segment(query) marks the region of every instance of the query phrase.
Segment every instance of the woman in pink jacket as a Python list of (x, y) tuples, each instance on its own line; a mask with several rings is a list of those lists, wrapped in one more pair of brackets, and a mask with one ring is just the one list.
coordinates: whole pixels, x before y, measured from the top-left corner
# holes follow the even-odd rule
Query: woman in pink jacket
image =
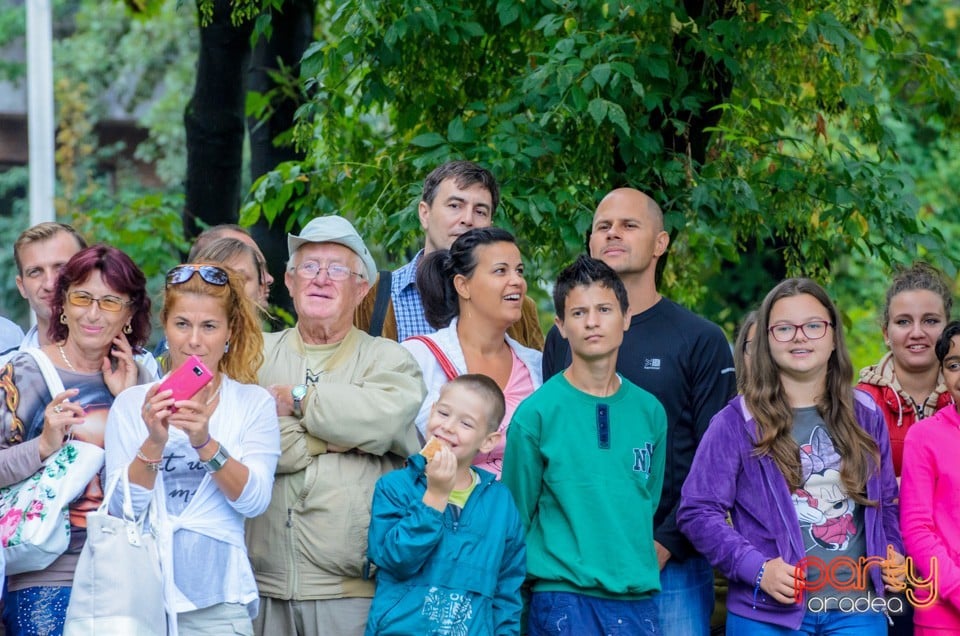
[(906, 436), (903, 458), (901, 501), (901, 526), (906, 552), (913, 561), (913, 568), (924, 578), (931, 577), (932, 565), (936, 564), (936, 579), (930, 594), (918, 589), (918, 603), (914, 616), (915, 636), (952, 635), (960, 633), (960, 464), (955, 450), (960, 446), (960, 413), (956, 404), (960, 399), (960, 321), (953, 321), (947, 325), (936, 344), (935, 351), (940, 362), (945, 384), (955, 403), (911, 427)]

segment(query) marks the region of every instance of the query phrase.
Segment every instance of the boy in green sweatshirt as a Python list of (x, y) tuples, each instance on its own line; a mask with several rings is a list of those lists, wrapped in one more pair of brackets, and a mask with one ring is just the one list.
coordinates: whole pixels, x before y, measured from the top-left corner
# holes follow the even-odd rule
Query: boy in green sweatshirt
[(573, 363), (563, 372), (553, 377), (519, 406), (508, 429), (502, 480), (512, 492), (527, 533), (527, 577), (532, 589), (527, 626), (529, 635), (661, 634), (653, 597), (659, 590), (659, 570), (653, 541), (653, 520), (660, 498), (665, 462), (666, 416), (662, 405), (651, 395), (615, 373), (618, 350), (629, 324), (627, 291), (614, 271), (601, 261), (582, 256), (559, 275), (554, 292), (557, 327), (570, 344)]

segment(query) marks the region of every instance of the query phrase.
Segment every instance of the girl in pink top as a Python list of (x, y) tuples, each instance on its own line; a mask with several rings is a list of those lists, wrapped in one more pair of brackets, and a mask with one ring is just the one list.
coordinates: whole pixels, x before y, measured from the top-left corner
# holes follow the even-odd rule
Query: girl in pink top
[(914, 424), (907, 433), (904, 447), (900, 504), (902, 533), (907, 555), (912, 558), (914, 570), (924, 578), (931, 578), (931, 564), (936, 563), (936, 579), (932, 586), (917, 591), (918, 603), (914, 618), (916, 636), (946, 636), (960, 633), (960, 463), (957, 459), (957, 450), (960, 446), (960, 415), (957, 404), (960, 400), (960, 321), (953, 321), (946, 326), (935, 347), (947, 389), (953, 397), (955, 403), (940, 410), (933, 416)]

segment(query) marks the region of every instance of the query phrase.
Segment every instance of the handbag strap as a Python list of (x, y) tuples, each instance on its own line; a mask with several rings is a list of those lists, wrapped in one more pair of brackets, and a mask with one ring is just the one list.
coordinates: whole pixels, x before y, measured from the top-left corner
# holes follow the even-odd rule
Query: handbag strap
[(368, 333), (373, 336), (381, 336), (384, 324), (388, 306), (391, 296), (391, 284), (392, 272), (389, 270), (380, 270), (377, 291), (370, 325), (368, 328)]
[(138, 519), (134, 513), (127, 464), (119, 468), (108, 478), (104, 491), (104, 497), (99, 509), (102, 512), (107, 512), (117, 487), (122, 484), (123, 493), (122, 510), (123, 518), (127, 521), (135, 522), (139, 525), (143, 524), (145, 518), (150, 518), (150, 523), (154, 526), (160, 525), (165, 518), (164, 498), (165, 494), (162, 474), (157, 474), (154, 486), (148, 507)]
[(52, 398), (61, 393), (65, 390), (61, 377), (52, 362), (46, 354), (38, 348), (33, 347), (29, 347), (22, 350), (26, 353), (32, 356), (36, 362), (49, 390)]
[(416, 340), (424, 344), (430, 350), (437, 360), (448, 380), (452, 380), (460, 375), (457, 369), (435, 341), (428, 337), (423, 335), (415, 335), (406, 340)]
[(122, 482), (123, 488), (123, 495), (122, 510), (123, 518), (127, 521), (137, 521), (133, 510), (129, 484), (128, 467), (124, 466), (118, 469), (113, 475), (109, 477), (104, 492), (102, 501), (99, 510), (101, 512), (107, 512), (111, 501), (118, 485)]

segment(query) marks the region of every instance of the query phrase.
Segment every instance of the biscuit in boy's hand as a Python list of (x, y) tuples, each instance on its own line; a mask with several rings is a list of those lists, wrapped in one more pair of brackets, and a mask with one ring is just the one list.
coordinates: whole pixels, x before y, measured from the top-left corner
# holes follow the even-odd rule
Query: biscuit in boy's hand
[(432, 436), (420, 452), (420, 454), (424, 456), (428, 462), (432, 461), (434, 457), (443, 447), (443, 443), (435, 437)]

